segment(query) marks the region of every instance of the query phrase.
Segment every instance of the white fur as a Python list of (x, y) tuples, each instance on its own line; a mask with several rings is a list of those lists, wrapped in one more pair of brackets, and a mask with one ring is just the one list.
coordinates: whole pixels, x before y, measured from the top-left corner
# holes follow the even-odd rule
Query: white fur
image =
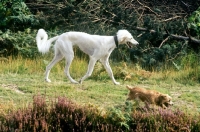
[[(80, 80), (79, 82), (81, 83), (92, 74), (93, 69), (96, 62), (98, 59), (102, 63), (112, 80), (114, 84), (120, 84), (120, 83), (116, 81), (113, 75), (109, 62), (109, 57), (112, 52), (116, 47), (115, 41), (114, 40), (114, 36), (108, 36), (92, 35), (82, 32), (67, 32), (62, 34), (58, 36), (56, 36), (48, 40), (48, 36), (44, 29), (39, 29), (36, 38), (37, 45), (39, 52), (44, 53), (48, 52), (52, 42), (56, 40), (54, 48), (55, 48), (55, 55), (53, 59), (50, 63), (46, 68), (45, 77), (46, 82), (51, 82), (49, 78), (48, 78), (51, 68), (58, 62), (65, 57), (66, 60), (65, 73), (69, 80), (73, 83), (79, 83), (73, 79), (70, 75), (69, 70), (69, 68), (74, 57), (74, 55), (73, 46), (76, 45), (85, 53), (89, 55), (90, 59), (87, 72), (86, 73)], [(119, 30), (117, 33), (118, 43), (121, 44), (133, 45), (137, 45), (138, 43), (127, 30)]]

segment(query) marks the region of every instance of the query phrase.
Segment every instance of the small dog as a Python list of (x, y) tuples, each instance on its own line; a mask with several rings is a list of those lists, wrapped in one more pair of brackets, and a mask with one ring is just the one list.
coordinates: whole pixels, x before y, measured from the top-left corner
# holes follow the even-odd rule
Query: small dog
[(149, 108), (148, 104), (154, 104), (161, 107), (165, 109), (166, 108), (170, 106), (171, 105), (173, 105), (172, 98), (173, 97), (171, 97), (167, 94), (163, 94), (159, 92), (152, 90), (148, 90), (144, 88), (134, 87), (127, 85), (126, 87), (131, 91), (129, 92), (127, 100), (136, 100), (134, 99), (138, 98), (146, 104), (147, 108)]

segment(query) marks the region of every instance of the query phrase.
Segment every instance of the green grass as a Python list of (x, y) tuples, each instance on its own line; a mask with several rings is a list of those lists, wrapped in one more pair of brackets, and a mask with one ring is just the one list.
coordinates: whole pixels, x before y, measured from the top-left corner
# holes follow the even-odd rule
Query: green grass
[[(114, 63), (110, 63), (116, 78), (121, 84), (120, 86), (114, 85), (111, 80), (108, 76), (106, 72), (102, 68), (100, 64), (96, 65), (92, 76), (84, 81), (82, 85), (80, 84), (71, 84), (64, 74), (64, 70), (65, 62), (64, 60), (57, 64), (52, 70), (50, 74), (51, 83), (46, 83), (44, 80), (44, 72), (46, 66), (51, 60), (44, 57), (34, 60), (24, 59), (19, 56), (17, 60), (10, 57), (8, 60), (4, 60), (0, 61), (0, 114), (6, 114), (11, 111), (16, 110), (20, 108), (26, 107), (32, 103), (33, 96), (37, 94), (41, 94), (46, 96), (50, 100), (55, 98), (59, 96), (65, 96), (70, 99), (81, 105), (88, 104), (94, 105), (102, 108), (106, 109), (119, 106), (124, 105), (128, 92), (125, 86), (128, 85), (135, 85), (140, 86), (145, 88), (157, 90), (163, 93), (166, 93), (172, 96), (174, 103), (173, 109), (181, 109), (188, 112), (195, 113), (200, 113), (200, 90), (199, 88), (200, 86), (198, 81), (194, 79), (189, 80), (191, 75), (196, 69), (189, 68), (178, 71), (173, 69), (157, 72), (150, 72), (146, 71), (137, 65), (136, 64)], [(82, 60), (75, 58), (70, 69), (70, 73), (75, 80), (79, 80), (85, 73), (87, 69), (87, 59), (82, 59)], [(131, 79), (124, 80), (125, 76), (131, 74)], [(21, 93), (17, 92), (18, 89)]]

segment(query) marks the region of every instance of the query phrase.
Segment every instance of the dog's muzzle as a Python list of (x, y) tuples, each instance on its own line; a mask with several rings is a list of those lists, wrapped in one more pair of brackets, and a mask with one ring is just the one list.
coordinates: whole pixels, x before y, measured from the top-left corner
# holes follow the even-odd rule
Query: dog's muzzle
[(131, 49), (133, 46), (130, 42), (128, 42), (126, 43), (127, 47)]
[(174, 105), (173, 104), (173, 102), (166, 102), (163, 104), (167, 107)]
[(131, 42), (129, 41), (124, 44), (128, 45), (126, 46), (131, 49), (132, 47), (139, 44), (137, 41), (133, 41)]

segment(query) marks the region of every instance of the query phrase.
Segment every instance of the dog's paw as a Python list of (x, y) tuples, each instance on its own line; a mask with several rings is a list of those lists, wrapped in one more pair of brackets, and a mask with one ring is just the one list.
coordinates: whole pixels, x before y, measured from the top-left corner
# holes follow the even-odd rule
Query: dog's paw
[(47, 79), (44, 80), (49, 83), (51, 82), (51, 80), (47, 78)]
[(81, 79), (77, 82), (80, 84), (82, 84), (83, 81)]
[(71, 83), (76, 84), (80, 83), (76, 81), (74, 81), (76, 80), (71, 80)]
[(115, 85), (120, 85), (120, 83), (118, 82), (114, 82)]

